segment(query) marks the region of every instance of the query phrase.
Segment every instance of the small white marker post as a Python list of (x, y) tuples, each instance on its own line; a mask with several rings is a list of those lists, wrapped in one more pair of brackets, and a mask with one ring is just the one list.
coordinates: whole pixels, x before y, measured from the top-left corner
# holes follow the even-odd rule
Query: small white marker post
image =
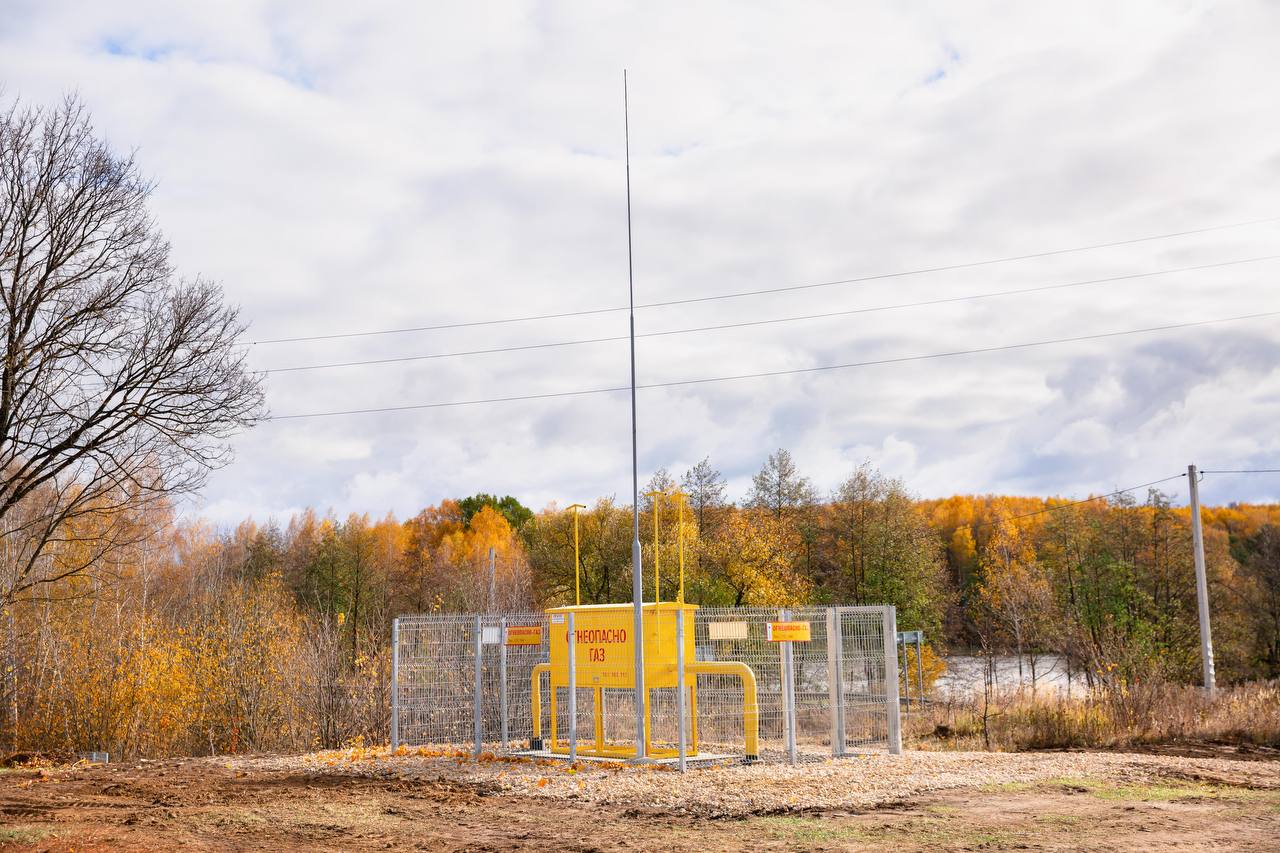
[(900, 656), (900, 675), (902, 679), (903, 687), (903, 696), (905, 703), (905, 715), (909, 717), (911, 702), (908, 663), (907, 648), (906, 639), (896, 633)]
[(923, 631), (917, 630), (915, 635), (917, 658), (918, 690), (919, 703), (923, 708), (925, 690), (923, 676)]

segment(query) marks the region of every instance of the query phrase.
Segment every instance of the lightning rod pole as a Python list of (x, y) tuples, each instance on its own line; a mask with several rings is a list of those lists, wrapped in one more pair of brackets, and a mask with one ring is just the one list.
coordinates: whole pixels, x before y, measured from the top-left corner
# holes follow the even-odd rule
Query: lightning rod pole
[(624, 136), (626, 175), (626, 189), (630, 338), (631, 424), (633, 476), (633, 533), (632, 552), (634, 631), (633, 635), (635, 686), (634, 696), (636, 735), (636, 759), (646, 758), (645, 726), (645, 683), (643, 641), (643, 583), (639, 526), (636, 382), (634, 292), (629, 144), (629, 108), (626, 72), (624, 68)]

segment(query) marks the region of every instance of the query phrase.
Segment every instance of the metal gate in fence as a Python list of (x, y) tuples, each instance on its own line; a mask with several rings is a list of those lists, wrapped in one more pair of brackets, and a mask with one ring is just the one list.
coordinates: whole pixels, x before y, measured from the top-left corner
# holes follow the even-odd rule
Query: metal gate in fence
[[(700, 608), (694, 617), (696, 660), (744, 662), (756, 675), (760, 760), (810, 760), (874, 751), (901, 752), (896, 614), (890, 606), (750, 608)], [(527, 750), (533, 735), (533, 671), (549, 659), (549, 622), (545, 612), (474, 615), (426, 615), (397, 617), (393, 626), (391, 746), (450, 745), (500, 754)], [(686, 725), (705, 754), (742, 754), (744, 741), (744, 685), (729, 675), (698, 674), (683, 707), (697, 706), (696, 719), (686, 710)], [(578, 733), (592, 732), (598, 695), (605, 739), (613, 742), (635, 741), (633, 690), (578, 688), (574, 697)], [(677, 689), (651, 690), (650, 719), (654, 746), (674, 746), (679, 738)], [(540, 731), (564, 742), (570, 735), (568, 688), (559, 688), (558, 707), (562, 710), (551, 730), (548, 676), (540, 675)], [(767, 637), (768, 622), (799, 621), (810, 624), (809, 642), (771, 642)], [(541, 626), (540, 645), (506, 645), (507, 627)]]

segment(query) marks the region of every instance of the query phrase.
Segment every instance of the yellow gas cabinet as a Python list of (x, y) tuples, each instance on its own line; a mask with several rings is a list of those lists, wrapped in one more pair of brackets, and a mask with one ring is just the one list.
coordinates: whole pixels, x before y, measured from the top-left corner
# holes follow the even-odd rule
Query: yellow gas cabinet
[[(550, 672), (550, 736), (545, 746), (551, 754), (567, 754), (568, 744), (557, 742), (557, 689), (569, 687), (569, 642), (574, 642), (576, 688), (594, 690), (594, 739), (580, 741), (577, 754), (605, 758), (627, 758), (637, 755), (634, 743), (607, 744), (604, 732), (605, 689), (635, 689), (634, 644), (634, 612), (631, 603), (558, 607), (548, 609), (550, 661), (535, 668), (532, 677), (533, 748), (542, 748), (540, 683), (543, 672)], [(642, 604), (645, 700), (644, 727), (645, 755), (656, 759), (676, 756), (676, 749), (651, 749), (650, 736), (649, 692), (654, 689), (674, 689), (677, 685), (677, 612), (684, 610), (684, 641), (685, 683), (689, 698), (689, 756), (697, 756), (697, 675), (720, 674), (740, 677), (744, 687), (744, 722), (747, 758), (756, 758), (758, 721), (755, 677), (749, 667), (739, 662), (700, 662), (696, 661), (694, 619), (697, 605), (675, 602)], [(574, 637), (568, 635), (568, 614), (573, 613)]]

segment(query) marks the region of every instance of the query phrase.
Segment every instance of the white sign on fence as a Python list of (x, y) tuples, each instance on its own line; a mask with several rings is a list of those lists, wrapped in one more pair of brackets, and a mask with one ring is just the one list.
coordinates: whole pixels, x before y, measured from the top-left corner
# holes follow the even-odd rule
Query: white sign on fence
[(709, 640), (746, 640), (748, 636), (748, 623), (744, 621), (720, 622), (707, 622)]

